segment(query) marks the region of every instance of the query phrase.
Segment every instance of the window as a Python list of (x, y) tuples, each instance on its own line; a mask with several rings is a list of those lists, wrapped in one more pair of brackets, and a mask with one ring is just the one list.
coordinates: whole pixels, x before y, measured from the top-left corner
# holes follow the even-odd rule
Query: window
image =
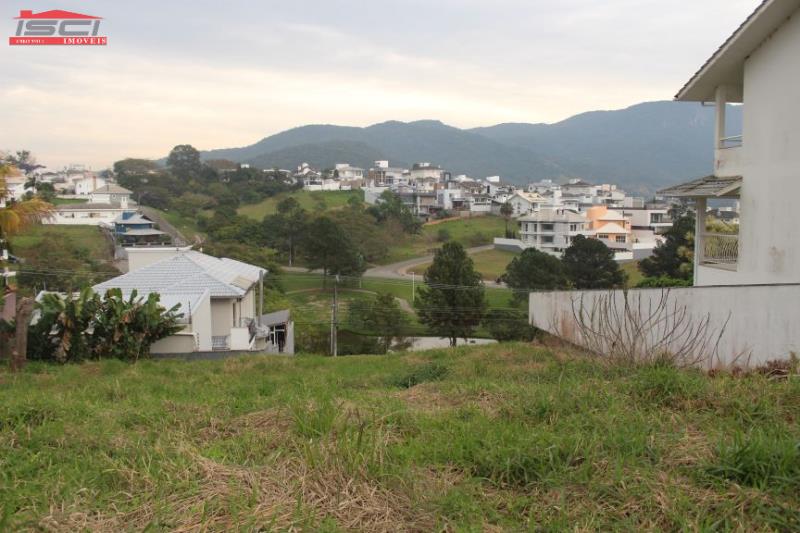
[(578, 229), (578, 224), (576, 223), (574, 223), (569, 225), (569, 231), (577, 231)]
[(543, 236), (542, 238), (542, 242), (546, 244), (552, 244), (554, 241), (554, 237), (552, 236)]
[(625, 243), (626, 241), (626, 236), (624, 235), (617, 235), (615, 239), (617, 243)]
[(542, 231), (553, 231), (554, 229), (554, 224), (552, 223), (542, 223)]
[(598, 239), (602, 239), (607, 240), (609, 239), (609, 235), (607, 234), (598, 234), (597, 237)]

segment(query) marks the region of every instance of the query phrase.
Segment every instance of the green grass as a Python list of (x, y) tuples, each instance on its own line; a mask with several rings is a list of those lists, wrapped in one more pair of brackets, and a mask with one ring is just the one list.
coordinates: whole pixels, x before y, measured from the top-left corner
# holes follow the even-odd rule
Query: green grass
[[(389, 293), (396, 297), (412, 302), (412, 284), (410, 280), (365, 277), (358, 281), (352, 281), (344, 282), (339, 286), (364, 289), (375, 292)], [(322, 288), (322, 275), (311, 273), (302, 273), (286, 272), (280, 275), (278, 279), (284, 290), (289, 292), (301, 290)], [(487, 288), (485, 291), (490, 307), (507, 307), (512, 294), (508, 289), (496, 288)], [(424, 286), (424, 281), (422, 276), (418, 276), (415, 289)], [(329, 277), (328, 286), (333, 282)]]
[(432, 254), (442, 245), (439, 236), (440, 231), (446, 231), (450, 240), (457, 242), (468, 248), (492, 243), (494, 238), (503, 236), (505, 231), (505, 222), (503, 218), (494, 216), (482, 216), (478, 217), (465, 218), (424, 225), (420, 235), (408, 236), (399, 236), (397, 241), (391, 244), (388, 257), (383, 263), (387, 264)]
[(800, 478), (797, 443), (800, 439), (800, 380), (771, 381), (761, 376), (709, 378), (700, 373), (665, 367), (619, 367), (597, 360), (526, 344), (504, 344), (420, 353), (332, 358), (250, 356), (214, 362), (150, 361), (128, 364), (114, 360), (61, 367), (31, 363), (21, 375), (0, 372), (0, 530), (299, 530), (536, 531), (712, 531), (796, 531), (800, 525)]
[(639, 261), (626, 261), (620, 263), (620, 267), (627, 276), (627, 285), (630, 287), (634, 287), (644, 278), (643, 274), (639, 271), (638, 267)]
[(290, 196), (296, 199), (303, 208), (310, 212), (317, 213), (321, 210), (335, 209), (346, 205), (349, 199), (353, 197), (363, 200), (363, 192), (359, 190), (349, 191), (307, 191), (301, 190), (289, 193), (283, 193), (264, 200), (256, 204), (243, 205), (238, 210), (239, 214), (261, 221), (266, 215), (274, 214), (278, 203), (285, 198)]
[[(185, 216), (175, 210), (166, 211), (157, 209), (151, 207), (167, 220), (171, 224), (180, 231), (183, 236), (190, 242), (194, 240), (196, 236), (202, 236), (203, 234), (199, 230), (197, 226), (197, 218)], [(196, 216), (203, 216), (199, 214)]]
[[(480, 252), (470, 255), (474, 264), (475, 270), (481, 274), (484, 280), (494, 281), (505, 273), (507, 267), (511, 260), (519, 254), (503, 250), (492, 249)], [(422, 275), (426, 269), (430, 266), (430, 262), (415, 267), (409, 270)]]
[[(14, 254), (23, 257), (40, 246), (47, 236), (62, 242), (69, 242), (77, 246), (87, 249), (92, 259), (102, 262), (108, 262), (114, 259), (108, 241), (97, 226), (83, 225), (68, 226), (62, 225), (35, 225), (30, 227), (24, 232), (15, 236), (10, 239), (11, 246)], [(52, 265), (54, 269), (59, 265)]]

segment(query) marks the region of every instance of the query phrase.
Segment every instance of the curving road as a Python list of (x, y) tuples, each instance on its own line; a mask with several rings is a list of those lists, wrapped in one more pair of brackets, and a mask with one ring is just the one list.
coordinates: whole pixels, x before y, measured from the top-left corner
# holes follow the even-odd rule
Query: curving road
[[(417, 266), (428, 263), (433, 261), (433, 254), (384, 265), (380, 265), (365, 270), (364, 277), (391, 279), (398, 279), (411, 281), (413, 275), (407, 271)], [(466, 251), (469, 255), (494, 249), (494, 244), (490, 244), (466, 249)], [(296, 272), (308, 272), (308, 269), (300, 267), (282, 267), (285, 271)], [(485, 286), (495, 288), (502, 288), (506, 285), (493, 282), (495, 281), (484, 280)], [(421, 276), (417, 276), (417, 280), (422, 281)]]

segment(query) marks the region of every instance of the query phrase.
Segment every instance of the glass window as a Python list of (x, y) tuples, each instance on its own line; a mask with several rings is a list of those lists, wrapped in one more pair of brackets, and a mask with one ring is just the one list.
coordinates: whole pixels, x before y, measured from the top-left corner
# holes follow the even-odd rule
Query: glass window
[(545, 243), (553, 243), (554, 241), (554, 237), (552, 236), (543, 236), (542, 238), (542, 242)]
[(542, 226), (542, 231), (553, 231), (554, 227), (554, 224), (550, 223), (543, 223)]
[(617, 235), (616, 238), (616, 242), (619, 243), (625, 243), (626, 241), (626, 236), (624, 235)]

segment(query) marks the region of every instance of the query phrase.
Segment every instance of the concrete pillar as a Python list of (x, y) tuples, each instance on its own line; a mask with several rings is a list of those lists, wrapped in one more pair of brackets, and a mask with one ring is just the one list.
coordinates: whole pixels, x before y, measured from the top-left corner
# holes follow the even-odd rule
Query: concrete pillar
[(704, 235), (706, 231), (706, 222), (707, 198), (696, 198), (695, 201), (696, 215), (695, 238), (695, 243), (694, 266), (693, 272), (694, 284), (697, 284), (698, 265), (702, 264), (704, 257), (704, 243), (705, 239)]
[(726, 101), (727, 103), (725, 87), (723, 86), (717, 86), (715, 93), (716, 119), (715, 126), (715, 147), (719, 149), (724, 147), (724, 143), (722, 139), (726, 136)]

